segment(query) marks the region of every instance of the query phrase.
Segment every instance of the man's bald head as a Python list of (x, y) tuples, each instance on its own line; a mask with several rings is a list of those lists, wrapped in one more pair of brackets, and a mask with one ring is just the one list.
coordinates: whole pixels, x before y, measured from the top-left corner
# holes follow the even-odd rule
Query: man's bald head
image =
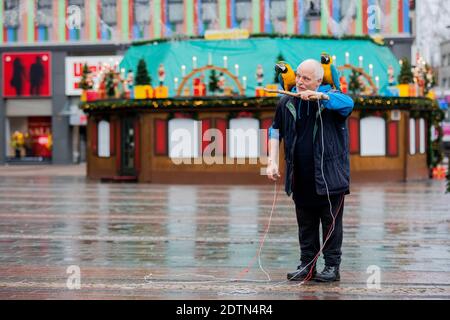
[(316, 60), (312, 59), (308, 59), (299, 64), (296, 71), (296, 86), (298, 92), (307, 90), (311, 90), (316, 91), (322, 82), (323, 77), (324, 75), (324, 71), (322, 66), (320, 62)]

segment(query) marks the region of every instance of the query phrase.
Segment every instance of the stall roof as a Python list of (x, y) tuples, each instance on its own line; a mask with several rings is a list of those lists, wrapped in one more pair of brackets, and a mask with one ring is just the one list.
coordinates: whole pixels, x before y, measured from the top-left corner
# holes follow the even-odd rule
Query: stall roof
[[(326, 52), (337, 57), (337, 66), (344, 65), (346, 60), (345, 53), (349, 53), (350, 65), (359, 66), (359, 56), (363, 56), (363, 68), (369, 73), (369, 64), (373, 64), (373, 77), (378, 76), (380, 80), (380, 87), (386, 86), (388, 79), (387, 72), (389, 65), (393, 66), (396, 76), (400, 70), (399, 62), (388, 47), (379, 45), (368, 39), (348, 39), (344, 40), (332, 39), (314, 39), (278, 38), (269, 37), (265, 38), (254, 38), (235, 40), (219, 40), (215, 41), (199, 39), (193, 40), (178, 40), (135, 45), (129, 48), (120, 64), (120, 68), (124, 68), (127, 72), (130, 68), (136, 75), (136, 70), (139, 59), (144, 58), (155, 86), (158, 82), (158, 67), (162, 63), (165, 69), (165, 83), (169, 88), (169, 95), (174, 96), (174, 78), (176, 77), (181, 80), (181, 66), (186, 65), (186, 73), (189, 73), (193, 65), (193, 56), (197, 57), (197, 68), (208, 64), (209, 54), (212, 58), (212, 64), (220, 67), (224, 65), (223, 57), (227, 55), (227, 64), (230, 72), (235, 73), (235, 64), (239, 64), (239, 77), (246, 76), (247, 80), (247, 86), (246, 95), (253, 96), (256, 85), (256, 71), (258, 63), (263, 66), (264, 74), (264, 84), (273, 83), (274, 77), (274, 65), (280, 52), (286, 61), (291, 64), (294, 68), (302, 61), (309, 58), (320, 60), (321, 53)], [(207, 79), (209, 74), (204, 74)]]

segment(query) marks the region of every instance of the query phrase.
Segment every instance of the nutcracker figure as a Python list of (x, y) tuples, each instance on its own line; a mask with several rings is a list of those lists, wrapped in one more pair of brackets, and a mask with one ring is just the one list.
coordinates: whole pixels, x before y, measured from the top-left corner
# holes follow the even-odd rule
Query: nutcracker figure
[(264, 78), (263, 69), (261, 64), (260, 63), (257, 67), (256, 76), (256, 78), (258, 86), (262, 86), (263, 84)]
[(159, 66), (158, 71), (158, 77), (160, 86), (162, 86), (164, 82), (165, 78), (165, 70), (163, 65), (162, 62)]

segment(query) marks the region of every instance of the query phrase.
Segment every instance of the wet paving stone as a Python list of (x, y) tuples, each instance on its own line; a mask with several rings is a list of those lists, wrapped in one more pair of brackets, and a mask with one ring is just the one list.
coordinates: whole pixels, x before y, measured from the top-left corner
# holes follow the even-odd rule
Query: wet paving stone
[[(293, 201), (279, 191), (270, 227), (259, 260), (258, 253), (269, 219), (274, 196), (274, 186), (231, 186), (128, 184), (113, 184), (92, 182), (77, 174), (38, 176), (33, 178), (8, 174), (0, 171), (0, 299), (280, 299), (450, 299), (450, 195), (444, 193), (445, 183), (441, 181), (423, 181), (404, 183), (354, 184), (345, 203), (343, 252), (340, 282), (325, 284), (310, 282), (303, 284), (286, 282), (286, 272), (294, 270), (300, 258)], [(68, 277), (67, 268), (74, 265), (81, 269), (80, 290), (70, 290), (67, 286)], [(380, 272), (380, 288), (368, 288), (367, 281), (371, 275), (369, 266), (376, 266)], [(323, 260), (319, 258), (319, 270), (323, 265)]]

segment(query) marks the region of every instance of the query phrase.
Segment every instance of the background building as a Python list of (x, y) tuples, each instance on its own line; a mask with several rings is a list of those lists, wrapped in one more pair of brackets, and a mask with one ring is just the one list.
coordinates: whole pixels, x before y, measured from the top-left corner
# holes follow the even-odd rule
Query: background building
[[(67, 70), (75, 60), (82, 64), (83, 57), (121, 57), (132, 42), (160, 38), (176, 39), (187, 36), (203, 36), (207, 30), (220, 30), (234, 28), (248, 29), (251, 34), (269, 33), (334, 36), (383, 36), (397, 57), (411, 56), (411, 45), (414, 39), (415, 2), (407, 0), (197, 0), (71, 0), (63, 1), (41, 0), (0, 0), (0, 51), (2, 58), (0, 69), (3, 84), (10, 84), (14, 73), (5, 72), (14, 57), (48, 57), (48, 64), (44, 70), (48, 91), (44, 93), (35, 90), (27, 95), (4, 92), (12, 88), (0, 87), (0, 163), (23, 161), (29, 162), (44, 161), (61, 164), (83, 161), (86, 140), (85, 117), (77, 109), (79, 94), (69, 91), (67, 85), (70, 75)], [(36, 133), (29, 154), (21, 154), (18, 159), (10, 140), (16, 131)], [(23, 81), (30, 81), (29, 72), (32, 63), (28, 63), (23, 74)]]

